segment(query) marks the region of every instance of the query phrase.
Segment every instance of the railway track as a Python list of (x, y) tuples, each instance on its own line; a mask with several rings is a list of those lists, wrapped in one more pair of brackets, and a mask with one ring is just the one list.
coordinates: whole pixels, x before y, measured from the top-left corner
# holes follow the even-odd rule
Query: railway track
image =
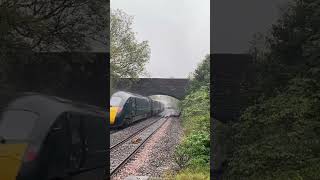
[(129, 136), (121, 140), (115, 144), (111, 145), (110, 146), (110, 150), (112, 150), (112, 149), (117, 147), (118, 146), (119, 146), (124, 143), (130, 140), (130, 139), (138, 134), (149, 127), (155, 123), (160, 119), (162, 118), (160, 116), (159, 118), (152, 120), (152, 122), (146, 125), (141, 128), (138, 128), (140, 129), (136, 131)]
[[(130, 126), (123, 129), (119, 129), (113, 128), (110, 129), (110, 135), (120, 132), (129, 128), (133, 128), (132, 127), (137, 125), (143, 122), (144, 121), (150, 121), (150, 120), (151, 119), (152, 122), (153, 121), (156, 119), (152, 119), (153, 117), (151, 118), (149, 119), (144, 119), (133, 122)], [(162, 117), (158, 117), (157, 120), (161, 118)]]
[[(154, 133), (158, 131), (167, 120), (169, 118), (161, 118), (156, 121), (151, 123), (144, 127), (140, 129), (136, 132), (120, 142), (110, 147), (110, 158), (111, 162), (110, 167), (110, 176), (112, 176), (121, 169), (122, 166), (126, 164), (126, 163), (147, 141)], [(140, 141), (134, 145), (131, 140), (140, 138)]]

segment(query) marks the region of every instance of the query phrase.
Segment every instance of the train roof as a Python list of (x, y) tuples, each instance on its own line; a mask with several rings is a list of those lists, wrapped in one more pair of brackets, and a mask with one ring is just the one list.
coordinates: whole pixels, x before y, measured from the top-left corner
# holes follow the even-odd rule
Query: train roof
[(118, 96), (125, 98), (123, 99), (127, 99), (131, 97), (143, 98), (144, 99), (148, 99), (150, 98), (140, 95), (129, 92), (122, 91), (118, 91), (116, 92), (111, 96), (114, 97), (112, 96), (116, 96), (120, 97)]
[(48, 109), (44, 109), (43, 106), (52, 107), (59, 106), (63, 106), (64, 110), (67, 109), (74, 109), (96, 113), (102, 113), (103, 109), (99, 107), (94, 106), (85, 104), (62, 98), (56, 96), (46, 95), (40, 93), (32, 92), (27, 92), (25, 93), (18, 93), (14, 95), (11, 96), (9, 100), (6, 101), (7, 105), (3, 104), (1, 108), (16, 108), (27, 109), (33, 111), (39, 112), (40, 111), (47, 111), (53, 113), (52, 108)]
[(131, 97), (135, 97), (145, 99), (147, 99), (151, 101), (158, 102), (162, 104), (164, 104), (161, 101), (155, 100), (150, 97), (146, 97), (141, 95), (129, 92), (123, 91), (118, 91), (114, 93), (111, 97), (118, 96), (116, 97), (121, 97), (125, 100), (129, 99)]

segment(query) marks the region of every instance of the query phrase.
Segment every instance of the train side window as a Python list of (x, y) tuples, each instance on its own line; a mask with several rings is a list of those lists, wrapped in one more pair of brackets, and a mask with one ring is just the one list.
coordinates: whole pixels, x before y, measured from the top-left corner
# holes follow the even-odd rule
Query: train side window
[(69, 150), (68, 131), (68, 127), (65, 114), (59, 116), (52, 126), (44, 143), (44, 150), (45, 156), (42, 157), (46, 158), (46, 162), (48, 177), (51, 178), (64, 174), (65, 171), (68, 165), (68, 154)]
[(131, 101), (130, 99), (132, 107), (135, 108), (136, 106), (135, 98), (131, 98)]
[(136, 113), (136, 98), (131, 98), (132, 108), (132, 110), (131, 111), (134, 116)]
[(83, 130), (85, 137), (85, 144), (86, 154), (91, 154), (85, 158), (84, 165), (85, 168), (95, 168), (104, 165), (106, 160), (107, 143), (106, 132), (107, 132), (106, 127), (105, 121), (103, 117), (96, 116), (90, 115), (82, 115), (81, 117), (83, 121)]
[(136, 98), (136, 109), (139, 114), (140, 114), (142, 105), (141, 102), (142, 101), (138, 98)]
[(135, 104), (137, 109), (139, 105), (139, 102), (137, 98), (133, 98), (135, 99)]

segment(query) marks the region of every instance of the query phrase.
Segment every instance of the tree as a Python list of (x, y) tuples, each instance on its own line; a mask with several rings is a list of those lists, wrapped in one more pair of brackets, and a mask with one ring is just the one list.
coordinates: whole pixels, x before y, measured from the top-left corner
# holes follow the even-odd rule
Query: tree
[(210, 55), (206, 55), (204, 59), (198, 65), (198, 66), (195, 71), (191, 76), (191, 80), (190, 85), (188, 90), (191, 91), (198, 90), (201, 86), (205, 86), (209, 87), (210, 81)]
[(140, 42), (136, 39), (136, 33), (134, 33), (132, 29), (133, 17), (128, 15), (121, 10), (112, 10), (111, 13), (110, 25), (111, 47), (110, 55), (111, 55), (110, 61), (111, 69), (111, 79), (114, 83), (119, 78), (137, 78), (145, 73), (145, 64), (149, 61), (150, 55), (150, 50), (149, 46), (148, 41), (144, 41)]
[[(95, 1), (81, 0), (17, 0), (13, 1), (9, 0), (0, 1), (0, 59), (1, 91), (3, 87), (19, 91), (30, 90), (52, 93), (63, 92), (69, 91), (68, 94), (76, 94), (80, 91), (90, 90), (82, 85), (86, 84), (88, 87), (96, 85), (94, 82), (102, 83), (103, 73), (107, 74), (105, 69), (101, 71), (103, 63), (100, 58), (107, 59), (107, 55), (102, 56), (92, 53), (84, 53), (95, 51), (97, 47), (102, 48), (107, 52), (108, 48), (108, 35), (106, 31), (109, 27), (109, 22), (108, 18), (109, 10), (109, 1), (99, 0)], [(92, 82), (91, 85), (82, 82)]]
[(107, 48), (107, 35), (106, 31), (109, 25), (107, 14), (109, 13), (108, 7), (109, 1), (98, 0), (96, 1), (80, 0), (76, 1), (58, 0), (17, 0), (13, 1), (9, 0), (3, 0), (0, 5), (0, 16), (1, 20), (0, 29), (0, 46), (2, 54), (10, 52), (23, 51), (45, 52), (78, 51), (87, 51), (92, 49), (91, 44), (93, 42), (98, 42), (102, 44)]
[(258, 90), (260, 100), (248, 107), (242, 114), (239, 122), (233, 125), (232, 129), (233, 133), (231, 138), (234, 139), (233, 151), (229, 157), (225, 179), (300, 179), (318, 179), (320, 175), (319, 170), (320, 159), (319, 152), (320, 125), (319, 120), (320, 90), (320, 77), (319, 44), (320, 40), (319, 23), (319, 9), (320, 5), (319, 0), (302, 1), (297, 0), (288, 7), (281, 18), (272, 27), (269, 35), (265, 37), (267, 50), (261, 49), (254, 45), (257, 53), (255, 64), (255, 70), (256, 83), (252, 83), (249, 91), (254, 94), (254, 90)]
[[(108, 46), (106, 30), (109, 28), (108, 15), (109, 12), (108, 7), (109, 1), (99, 0), (95, 1), (81, 0), (77, 1), (57, 0), (17, 0), (13, 1), (5, 0), (0, 2), (0, 71), (3, 77), (1, 81), (10, 82), (17, 82), (16, 77), (23, 77), (27, 78), (27, 74), (23, 74), (23, 68), (33, 64), (41, 64), (45, 66), (49, 64), (53, 67), (64, 67), (56, 71), (62, 72), (76, 62), (84, 66), (93, 62), (93, 58), (88, 58), (88, 54), (84, 53), (78, 53), (74, 59), (67, 60), (62, 52), (82, 52), (95, 51), (96, 46), (101, 46), (107, 50)], [(56, 58), (60, 57), (65, 60), (61, 61), (57, 60), (53, 66), (52, 62), (46, 63), (46, 59), (38, 58), (39, 56), (35, 53), (47, 53), (50, 52), (56, 52)], [(41, 76), (45, 78), (46, 73)]]

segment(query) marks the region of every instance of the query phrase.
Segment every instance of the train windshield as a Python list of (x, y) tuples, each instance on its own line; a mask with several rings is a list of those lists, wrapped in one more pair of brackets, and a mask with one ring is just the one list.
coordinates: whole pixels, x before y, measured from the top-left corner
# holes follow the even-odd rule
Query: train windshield
[(120, 97), (112, 97), (110, 101), (110, 106), (122, 106), (123, 104), (123, 99)]
[(28, 111), (20, 110), (8, 110), (4, 112), (3, 112), (1, 116), (0, 123), (0, 137), (4, 138), (8, 140), (28, 140), (31, 132), (33, 128), (38, 117), (38, 115), (34, 113)]

